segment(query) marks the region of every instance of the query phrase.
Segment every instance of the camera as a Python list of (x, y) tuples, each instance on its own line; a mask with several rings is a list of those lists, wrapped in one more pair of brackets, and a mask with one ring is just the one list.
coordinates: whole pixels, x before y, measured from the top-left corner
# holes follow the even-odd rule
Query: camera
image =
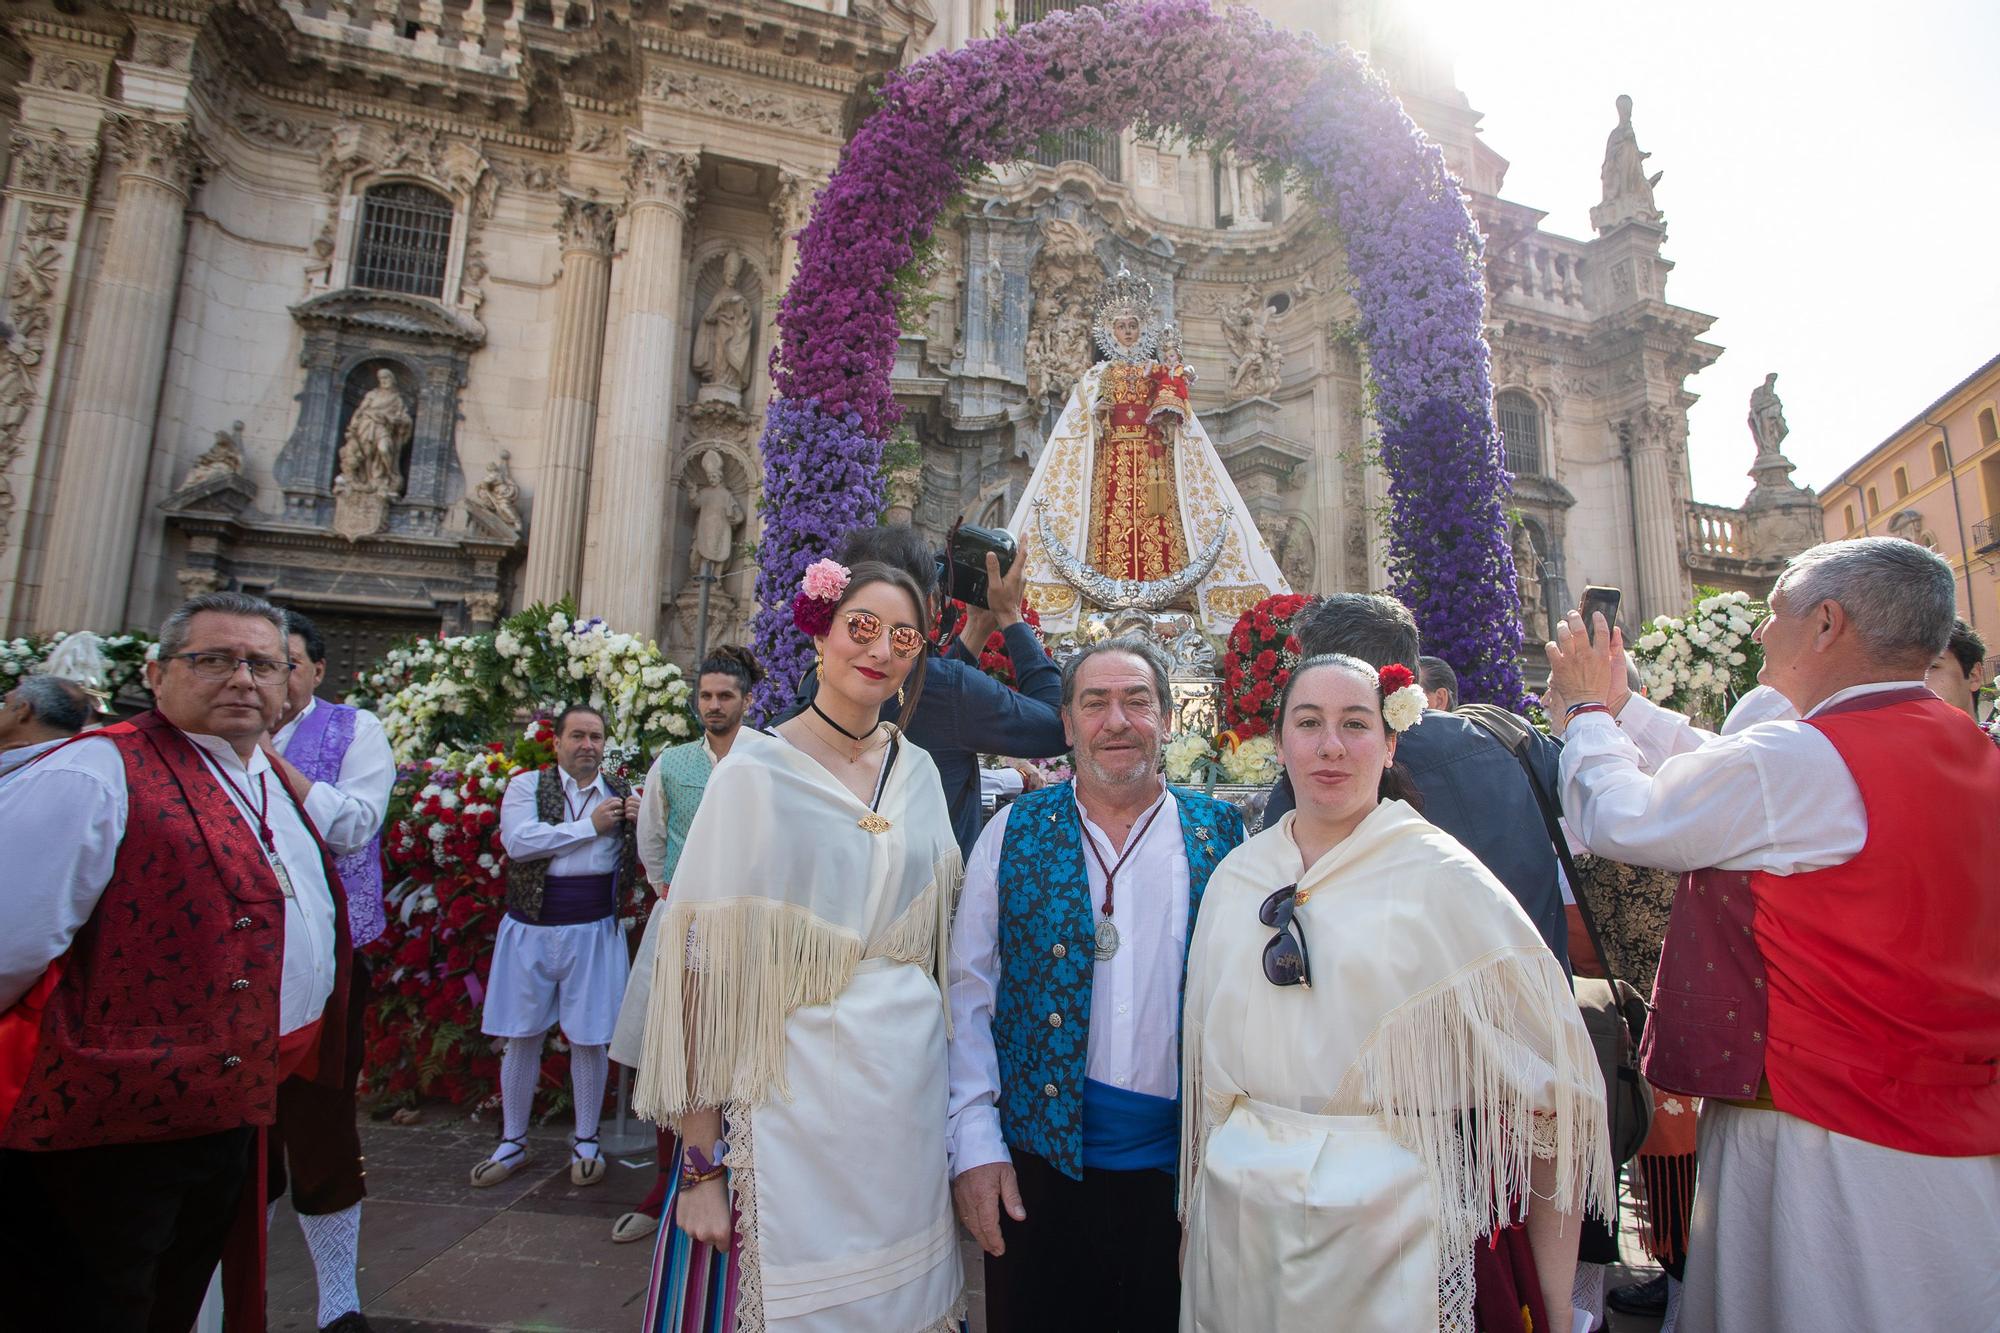
[(996, 555), (1003, 574), (1010, 570), (1018, 554), (1017, 540), (1007, 530), (956, 523), (947, 535), (946, 548), (937, 555), (937, 584), (944, 595), (961, 601), (969, 606), (990, 609), (985, 558), (988, 553)]

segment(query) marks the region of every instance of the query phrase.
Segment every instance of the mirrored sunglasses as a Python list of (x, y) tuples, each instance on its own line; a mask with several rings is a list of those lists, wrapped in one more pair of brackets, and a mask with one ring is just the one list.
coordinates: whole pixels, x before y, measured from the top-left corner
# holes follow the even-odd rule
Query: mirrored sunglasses
[[(869, 611), (855, 610), (846, 613), (846, 627), (851, 640), (859, 645), (870, 645), (880, 638), (885, 627), (882, 619)], [(913, 626), (897, 626), (889, 631), (891, 650), (896, 657), (904, 659), (914, 658), (924, 648), (924, 639), (921, 631)]]

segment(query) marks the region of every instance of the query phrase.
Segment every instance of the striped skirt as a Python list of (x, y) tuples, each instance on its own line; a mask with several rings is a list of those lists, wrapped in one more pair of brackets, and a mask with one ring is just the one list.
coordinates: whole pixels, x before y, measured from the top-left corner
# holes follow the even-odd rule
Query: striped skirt
[[(727, 1254), (721, 1254), (706, 1244), (694, 1242), (675, 1222), (679, 1170), (673, 1170), (658, 1232), (643, 1327), (646, 1333), (730, 1333), (735, 1324), (739, 1264), (738, 1247), (734, 1240)], [(677, 1139), (669, 1162), (677, 1164), (681, 1155)]]

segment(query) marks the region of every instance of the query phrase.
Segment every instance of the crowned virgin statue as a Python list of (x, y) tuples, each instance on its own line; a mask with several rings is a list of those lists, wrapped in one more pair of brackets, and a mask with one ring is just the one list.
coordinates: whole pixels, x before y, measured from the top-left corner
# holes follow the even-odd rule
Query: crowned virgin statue
[(1188, 400), (1192, 373), (1182, 362), (1174, 330), (1159, 323), (1151, 284), (1122, 269), (1105, 287), (1092, 332), (1103, 359), (1078, 379), (1009, 525), (1028, 559), (1028, 596), (1047, 633), (1068, 632), (1092, 609), (1191, 612), (1208, 633), (1225, 634), (1242, 612), (1269, 595), (1291, 591)]

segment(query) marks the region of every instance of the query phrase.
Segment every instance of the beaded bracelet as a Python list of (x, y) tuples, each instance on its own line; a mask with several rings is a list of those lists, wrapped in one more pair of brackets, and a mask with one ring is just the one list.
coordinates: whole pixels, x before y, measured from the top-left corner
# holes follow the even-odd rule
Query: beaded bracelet
[(1593, 712), (1611, 715), (1611, 710), (1607, 704), (1594, 701), (1588, 701), (1570, 705), (1565, 711), (1565, 722), (1574, 721), (1577, 717)]
[(704, 1172), (695, 1172), (683, 1171), (680, 1177), (679, 1185), (683, 1191), (722, 1177), (727, 1173), (727, 1167), (715, 1166)]

